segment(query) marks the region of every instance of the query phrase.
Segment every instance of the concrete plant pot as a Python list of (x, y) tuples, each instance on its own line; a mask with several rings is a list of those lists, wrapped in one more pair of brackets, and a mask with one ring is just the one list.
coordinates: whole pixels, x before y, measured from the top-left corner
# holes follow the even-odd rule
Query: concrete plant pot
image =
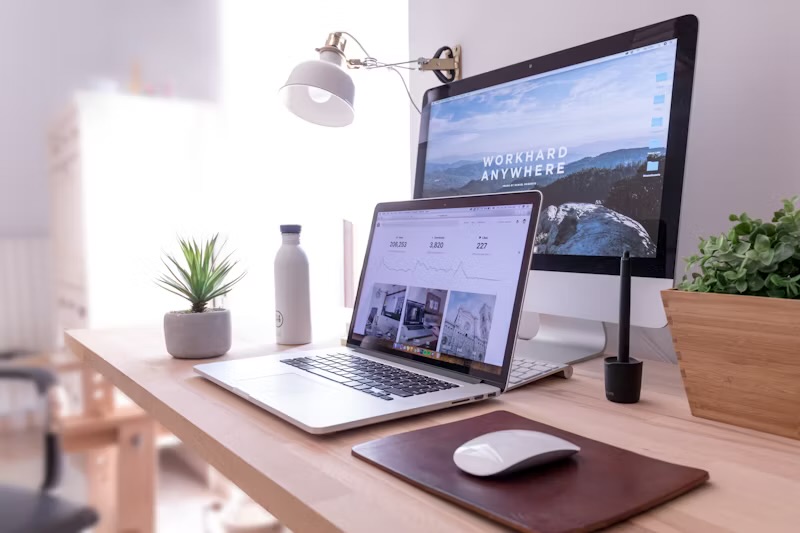
[(230, 350), (232, 342), (230, 311), (225, 309), (209, 309), (200, 313), (185, 311), (168, 312), (164, 316), (164, 332), (167, 350), (173, 357), (181, 359), (201, 359), (221, 356)]

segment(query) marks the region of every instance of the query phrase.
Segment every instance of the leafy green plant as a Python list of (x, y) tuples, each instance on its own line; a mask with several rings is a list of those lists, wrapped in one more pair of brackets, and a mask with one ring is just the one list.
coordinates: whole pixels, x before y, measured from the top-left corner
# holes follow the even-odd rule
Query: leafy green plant
[(195, 239), (189, 240), (179, 238), (179, 243), (186, 265), (182, 265), (173, 255), (166, 254), (166, 260), (162, 259), (168, 273), (161, 276), (156, 280), (157, 284), (166, 290), (188, 300), (191, 304), (191, 312), (199, 313), (205, 311), (207, 304), (215, 298), (227, 294), (237, 282), (244, 278), (245, 272), (226, 284), (226, 278), (239, 261), (231, 261), (229, 254), (220, 261), (219, 257), (224, 246), (224, 242), (217, 246), (219, 234), (206, 241), (198, 243)]
[(687, 258), (687, 272), (692, 278), (685, 277), (678, 289), (688, 291), (738, 294), (785, 298), (800, 298), (800, 212), (795, 205), (799, 197), (783, 201), (783, 208), (775, 212), (771, 222), (764, 222), (760, 219), (752, 219), (746, 214), (730, 215), (730, 221), (737, 223), (726, 233), (700, 240), (699, 248), (700, 254)]

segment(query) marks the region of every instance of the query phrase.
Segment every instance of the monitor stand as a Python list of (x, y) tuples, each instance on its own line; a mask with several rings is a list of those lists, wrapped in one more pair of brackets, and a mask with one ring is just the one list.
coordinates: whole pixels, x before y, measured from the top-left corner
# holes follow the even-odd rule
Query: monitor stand
[(568, 364), (578, 363), (602, 355), (606, 347), (606, 334), (603, 322), (554, 315), (525, 312), (520, 323), (514, 355), (529, 359)]

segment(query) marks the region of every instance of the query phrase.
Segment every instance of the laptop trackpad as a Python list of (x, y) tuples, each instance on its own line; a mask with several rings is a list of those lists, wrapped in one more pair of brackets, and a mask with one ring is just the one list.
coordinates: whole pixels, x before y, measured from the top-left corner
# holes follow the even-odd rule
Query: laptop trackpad
[(334, 384), (328, 385), (295, 373), (287, 373), (240, 381), (235, 386), (252, 397), (262, 400), (269, 398), (283, 398), (294, 395), (337, 395), (347, 392)]

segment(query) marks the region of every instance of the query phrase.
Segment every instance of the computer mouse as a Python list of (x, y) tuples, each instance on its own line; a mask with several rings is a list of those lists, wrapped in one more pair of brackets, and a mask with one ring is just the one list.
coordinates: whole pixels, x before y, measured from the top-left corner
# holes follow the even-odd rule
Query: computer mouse
[(471, 475), (483, 477), (509, 474), (569, 457), (579, 452), (581, 448), (570, 442), (555, 436), (541, 432), (525, 430), (503, 430), (482, 435), (467, 442), (454, 451), (453, 460), (459, 469)]

